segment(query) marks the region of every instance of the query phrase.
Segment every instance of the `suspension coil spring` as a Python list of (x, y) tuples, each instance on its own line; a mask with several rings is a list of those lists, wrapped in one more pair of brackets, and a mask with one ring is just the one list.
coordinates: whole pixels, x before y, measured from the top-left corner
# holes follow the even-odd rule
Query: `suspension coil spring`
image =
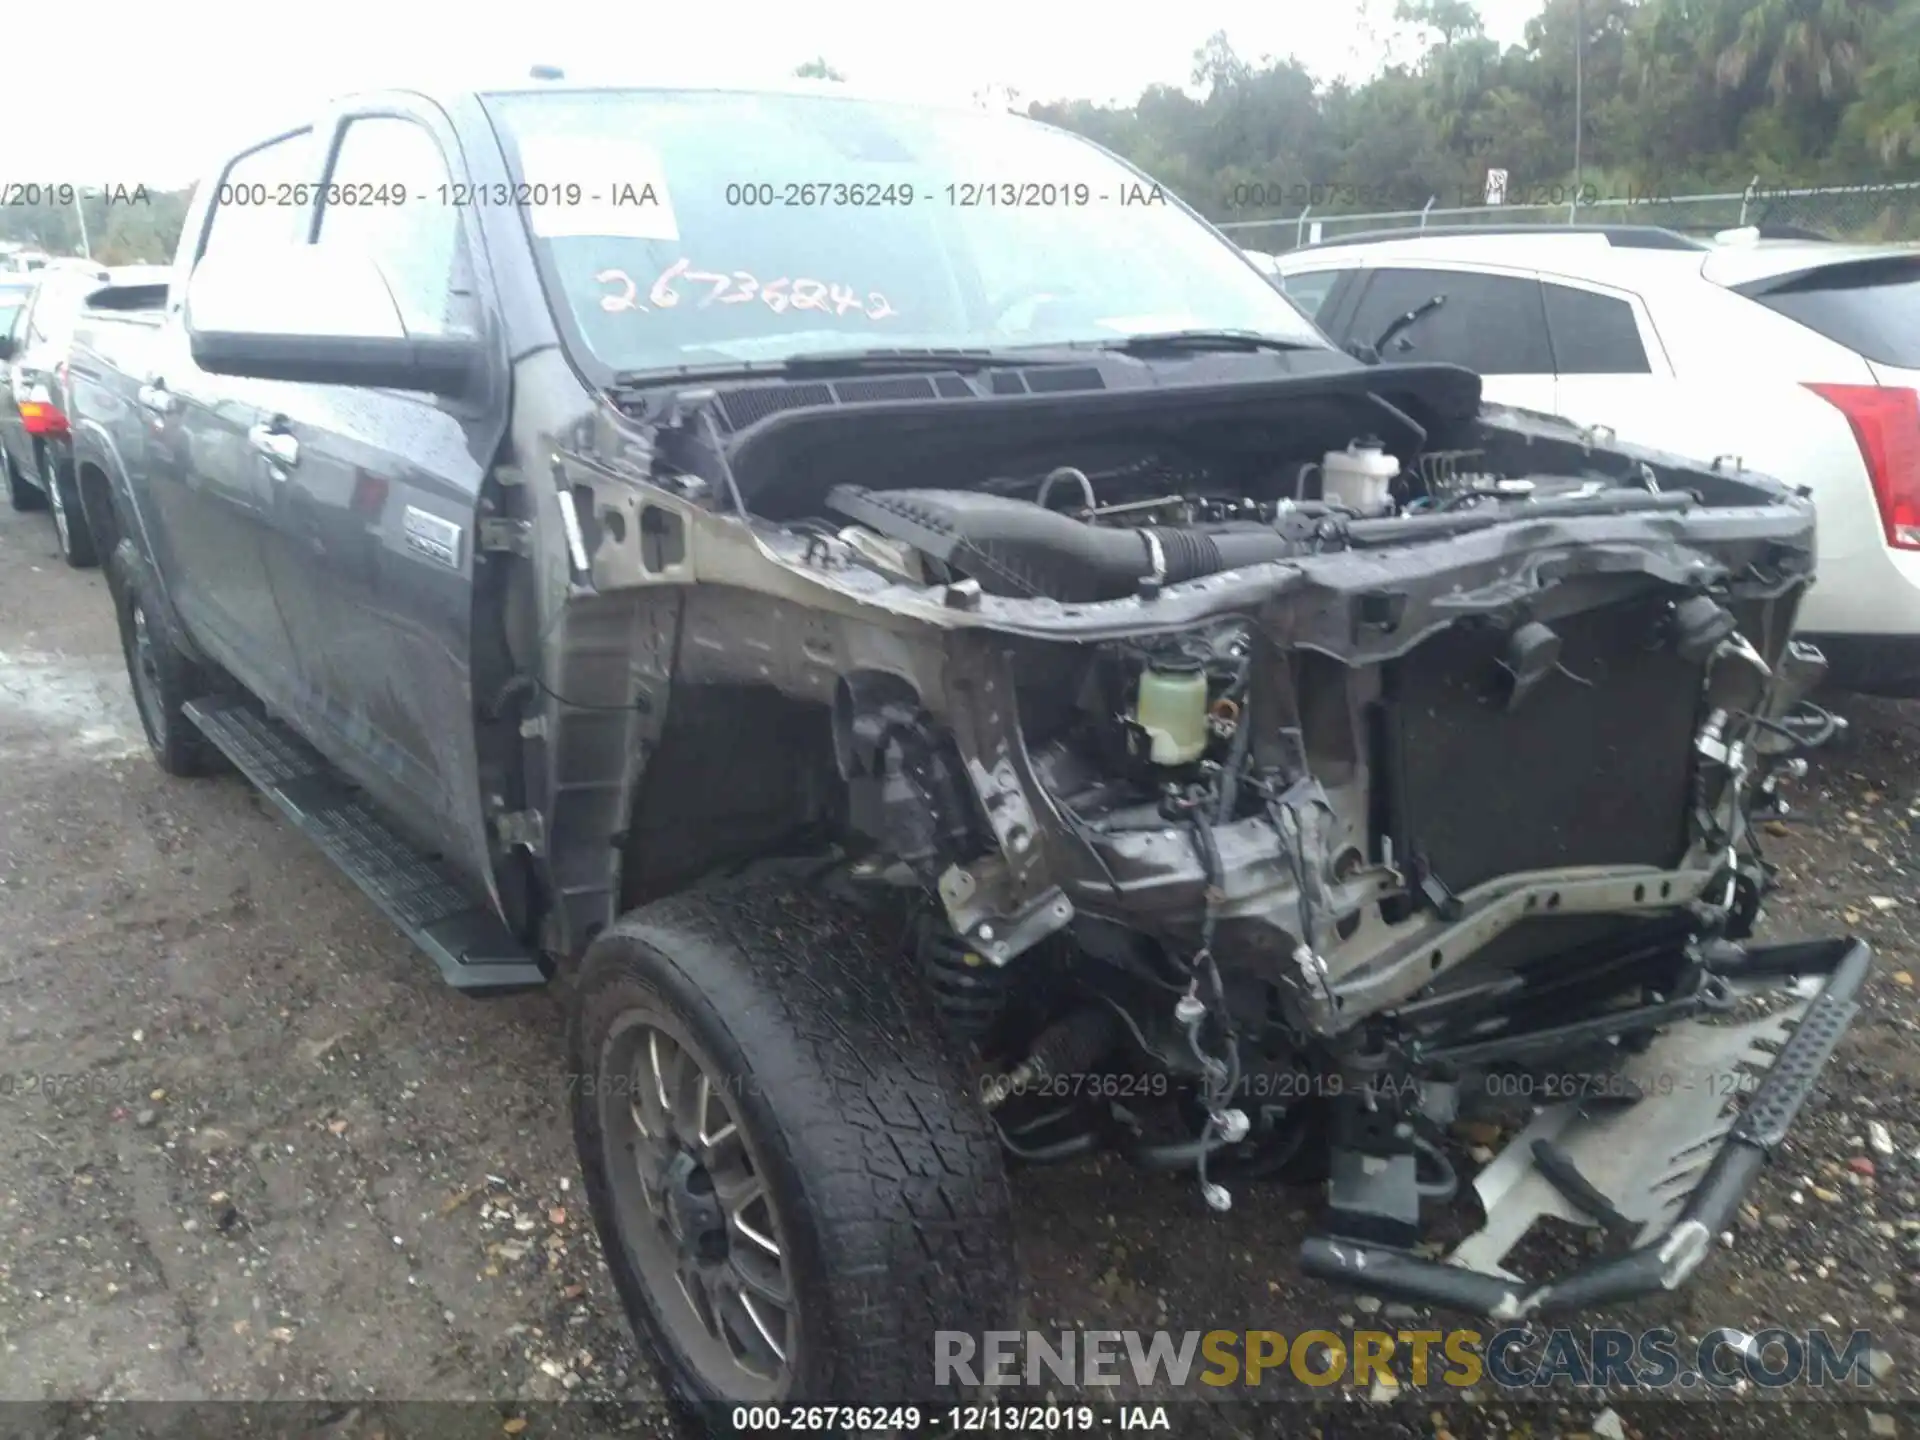
[(956, 1041), (969, 1044), (984, 1037), (1003, 1012), (1009, 983), (1007, 971), (990, 963), (956, 934), (944, 916), (929, 911), (916, 918), (914, 930), (915, 955), (926, 977), (940, 1021)]

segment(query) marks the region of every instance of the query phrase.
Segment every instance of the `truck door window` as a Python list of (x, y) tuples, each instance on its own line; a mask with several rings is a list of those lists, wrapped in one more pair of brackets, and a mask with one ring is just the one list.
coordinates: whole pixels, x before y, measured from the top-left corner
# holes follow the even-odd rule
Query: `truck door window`
[(1350, 338), (1372, 343), (1401, 317), (1443, 296), (1443, 301), (1397, 332), (1382, 358), (1437, 361), (1460, 365), (1486, 375), (1553, 375), (1554, 365), (1539, 281), (1530, 278), (1448, 270), (1389, 267), (1375, 270), (1349, 327)]
[(219, 250), (292, 244), (303, 238), (302, 227), (310, 209), (301, 201), (303, 187), (310, 187), (313, 180), (313, 132), (302, 131), (259, 146), (232, 161), (218, 183), (200, 256)]
[(450, 171), (435, 138), (422, 125), (396, 116), (365, 116), (348, 121), (325, 187), (316, 244), (352, 248), (372, 256), (386, 277), (410, 334), (444, 335), (470, 326), (472, 290), (458, 209), (449, 203)]
[(1561, 374), (1648, 374), (1651, 370), (1632, 306), (1625, 300), (1549, 282), (1542, 285), (1547, 319), (1557, 371)]

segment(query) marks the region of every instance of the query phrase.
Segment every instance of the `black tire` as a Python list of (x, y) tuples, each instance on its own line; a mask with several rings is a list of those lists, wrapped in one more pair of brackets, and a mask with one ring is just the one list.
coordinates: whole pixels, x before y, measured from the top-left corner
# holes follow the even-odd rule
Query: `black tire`
[[(1004, 1329), (1017, 1304), (1010, 1193), (996, 1135), (896, 949), (875, 938), (863, 916), (771, 868), (690, 890), (631, 912), (592, 944), (576, 982), (571, 1029), (573, 1117), (587, 1191), (618, 1292), (642, 1347), (656, 1363), (664, 1390), (681, 1409), (764, 1400), (889, 1404), (967, 1401), (966, 1392), (934, 1386), (935, 1331)], [(784, 1363), (769, 1392), (710, 1356), (705, 1369), (690, 1356), (703, 1346), (690, 1296), (660, 1276), (673, 1240), (655, 1223), (651, 1243), (635, 1195), (644, 1141), (620, 1138), (622, 1108), (641, 1104), (616, 1058), (627, 1037), (649, 1030), (690, 1048), (695, 1062), (720, 1078), (751, 1163), (746, 1171), (769, 1196), (783, 1274), (798, 1305), (783, 1315)], [(698, 1125), (704, 1136), (708, 1090), (702, 1089)], [(731, 1222), (709, 1222), (734, 1240)]]
[(175, 645), (163, 619), (149, 608), (146, 568), (130, 540), (123, 540), (113, 556), (111, 584), (122, 645), (137, 712), (151, 749), (161, 769), (182, 778), (208, 774), (219, 768), (220, 756), (183, 712), (183, 705), (211, 690), (204, 675)]
[(96, 566), (97, 557), (94, 539), (72, 470), (68, 467), (56, 470), (49, 493), (49, 498), (61, 555), (70, 567), (82, 569)]
[(0, 468), (5, 468), (10, 507), (17, 512), (28, 512), (37, 511), (46, 507), (47, 499), (44, 493), (29, 483), (22, 477), (10, 456), (0, 453)]

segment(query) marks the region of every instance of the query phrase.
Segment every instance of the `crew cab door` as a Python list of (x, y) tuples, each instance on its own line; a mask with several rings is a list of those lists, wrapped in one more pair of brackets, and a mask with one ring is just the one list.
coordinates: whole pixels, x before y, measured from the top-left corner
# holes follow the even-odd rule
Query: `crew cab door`
[[(272, 413), (258, 417), (260, 443), (271, 449), (268, 565), (300, 660), (299, 682), (310, 739), (423, 842), (462, 859), (484, 827), (479, 817), (469, 661), (476, 508), (506, 413), (506, 376), (503, 356), (467, 397), (445, 399), (418, 393), (309, 384), (284, 386)], [(398, 98), (381, 110), (340, 113), (330, 123), (331, 154), (311, 243), (361, 252), (379, 264), (412, 336), (479, 332), (487, 283), (473, 213), (448, 201), (466, 177), (453, 131), (437, 108)]]
[(311, 191), (319, 159), (311, 128), (280, 136), (233, 159), (216, 184), (193, 251), (179, 262), (166, 316), (148, 354), (151, 366), (137, 380), (136, 401), (145, 429), (152, 536), (178, 609), (195, 638), (249, 689), (283, 712), (295, 704), (296, 656), (265, 566), (265, 537), (270, 515), (268, 459), (251, 439), (258, 415), (274, 410), (277, 394), (295, 388), (278, 382), (214, 375), (201, 370), (192, 359), (184, 320), (185, 280), (202, 258), (220, 251), (270, 254), (302, 240), (312, 206), (296, 202)]
[(1338, 341), (1376, 343), (1401, 317), (1418, 310), (1421, 316), (1403, 327), (1380, 351), (1383, 361), (1438, 361), (1460, 365), (1480, 373), (1486, 401), (1555, 414), (1554, 363), (1539, 278), (1533, 272), (1478, 266), (1468, 270), (1434, 262), (1417, 267), (1397, 264), (1366, 266), (1354, 296), (1322, 313), (1322, 323), (1338, 325)]

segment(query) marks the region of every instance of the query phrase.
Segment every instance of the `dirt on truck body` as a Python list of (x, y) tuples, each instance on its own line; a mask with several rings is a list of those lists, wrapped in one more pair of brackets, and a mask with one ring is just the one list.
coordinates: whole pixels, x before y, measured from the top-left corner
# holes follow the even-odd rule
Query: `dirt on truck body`
[[(682, 1400), (930, 1398), (936, 1332), (1004, 1328), (1013, 1291), (1007, 1168), (1115, 1148), (1147, 1168), (1192, 1172), (1198, 1215), (1261, 1203), (1267, 1177), (1319, 1180), (1327, 1203), (1301, 1265), (1342, 1286), (1504, 1319), (1587, 1307), (1684, 1283), (1804, 1100), (1853, 1011), (1868, 952), (1852, 940), (1746, 944), (1769, 883), (1756, 829), (1794, 755), (1834, 727), (1807, 699), (1824, 662), (1789, 637), (1812, 570), (1813, 509), (1767, 477), (1610, 443), (1551, 418), (1482, 406), (1477, 376), (1449, 366), (1366, 363), (1336, 350), (1220, 235), (1103, 150), (1029, 121), (819, 93), (587, 91), (548, 85), (489, 95), (374, 97), (342, 107), (333, 144), (284, 136), (235, 155), (328, 183), (285, 238), (220, 245), (221, 208), (203, 186), (167, 293), (83, 325), (73, 364), (82, 492), (105, 539), (136, 699), (160, 762), (183, 774), (229, 759), (300, 825), (465, 989), (513, 989), (573, 962), (574, 1125), (595, 1214), (628, 1316)], [(361, 215), (331, 228), (323, 196), (351, 179), (357, 126), (402, 126), (426, 177), (534, 195), (526, 206), (447, 206), (396, 249)], [(532, 181), (613, 144), (656, 200), (645, 216), (543, 209)], [(849, 206), (743, 207), (719, 156), (847, 176)], [(983, 211), (946, 181), (987, 161), (1086, 189), (1084, 208)], [(1522, 1244), (1542, 1217), (1600, 1227), (1600, 1257), (1568, 1273), (1538, 1273)], [(1469, 1180), (1454, 1122), (1522, 1109), (1513, 1143)]]

